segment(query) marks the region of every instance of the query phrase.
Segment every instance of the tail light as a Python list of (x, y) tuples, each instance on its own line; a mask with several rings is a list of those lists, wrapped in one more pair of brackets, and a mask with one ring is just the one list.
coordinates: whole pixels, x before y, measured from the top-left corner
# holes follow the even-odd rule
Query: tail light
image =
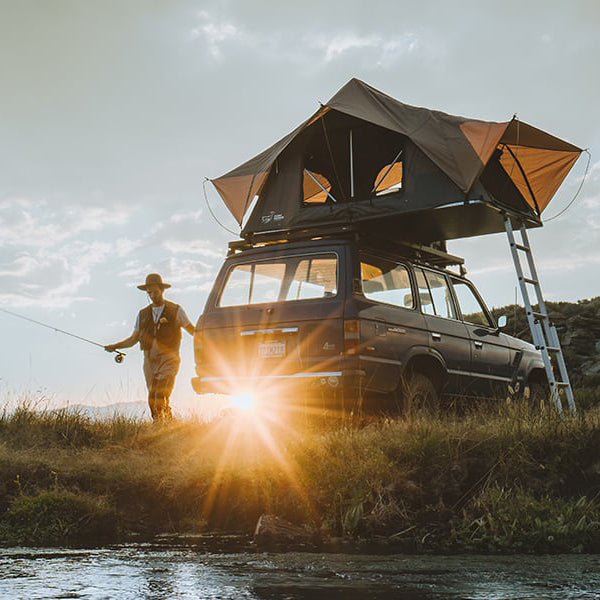
[(344, 350), (345, 354), (351, 355), (359, 353), (360, 339), (360, 321), (355, 319), (344, 321)]

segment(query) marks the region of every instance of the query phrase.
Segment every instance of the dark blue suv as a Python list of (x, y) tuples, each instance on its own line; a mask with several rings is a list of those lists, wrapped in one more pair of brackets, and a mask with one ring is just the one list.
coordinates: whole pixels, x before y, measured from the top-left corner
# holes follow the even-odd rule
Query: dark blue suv
[(389, 248), (352, 235), (331, 238), (326, 237), (257, 245), (234, 245), (218, 276), (196, 328), (195, 343), (196, 377), (191, 380), (196, 393), (250, 394), (282, 404), (311, 401), (354, 413), (364, 408), (408, 410), (417, 406), (437, 406), (440, 398), (504, 395), (509, 385), (517, 389), (546, 380), (541, 354), (530, 344), (501, 332), (472, 283), (443, 265), (446, 261)]

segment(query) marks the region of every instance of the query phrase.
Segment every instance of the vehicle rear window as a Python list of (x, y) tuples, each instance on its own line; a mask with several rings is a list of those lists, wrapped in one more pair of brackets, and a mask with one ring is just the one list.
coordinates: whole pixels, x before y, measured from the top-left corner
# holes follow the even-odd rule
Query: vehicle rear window
[(332, 297), (337, 295), (337, 280), (338, 262), (337, 255), (333, 253), (326, 254), (280, 257), (273, 259), (235, 265), (229, 272), (218, 305), (224, 307), (274, 302), (293, 301)]

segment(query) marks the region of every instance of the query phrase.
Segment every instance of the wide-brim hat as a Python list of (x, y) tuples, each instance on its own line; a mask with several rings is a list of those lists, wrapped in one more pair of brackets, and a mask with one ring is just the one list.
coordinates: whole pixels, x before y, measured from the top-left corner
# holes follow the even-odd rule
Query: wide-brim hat
[(159, 286), (163, 289), (171, 288), (171, 285), (167, 283), (163, 282), (161, 275), (157, 273), (151, 273), (146, 276), (145, 284), (139, 285), (137, 286), (139, 290), (146, 291), (150, 285), (155, 285)]

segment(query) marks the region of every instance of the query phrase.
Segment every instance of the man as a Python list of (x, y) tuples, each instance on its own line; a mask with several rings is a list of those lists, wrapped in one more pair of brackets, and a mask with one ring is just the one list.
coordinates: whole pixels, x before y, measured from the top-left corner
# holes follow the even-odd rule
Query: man
[(127, 338), (117, 343), (104, 346), (106, 351), (113, 352), (118, 349), (131, 347), (139, 342), (144, 354), (144, 373), (148, 390), (148, 401), (153, 421), (168, 420), (172, 418), (169, 400), (180, 364), (179, 352), (182, 328), (190, 334), (194, 335), (194, 327), (182, 307), (164, 299), (163, 294), (171, 285), (163, 282), (160, 274), (152, 273), (147, 275), (145, 283), (137, 288), (148, 293), (151, 303), (138, 313), (133, 333)]

